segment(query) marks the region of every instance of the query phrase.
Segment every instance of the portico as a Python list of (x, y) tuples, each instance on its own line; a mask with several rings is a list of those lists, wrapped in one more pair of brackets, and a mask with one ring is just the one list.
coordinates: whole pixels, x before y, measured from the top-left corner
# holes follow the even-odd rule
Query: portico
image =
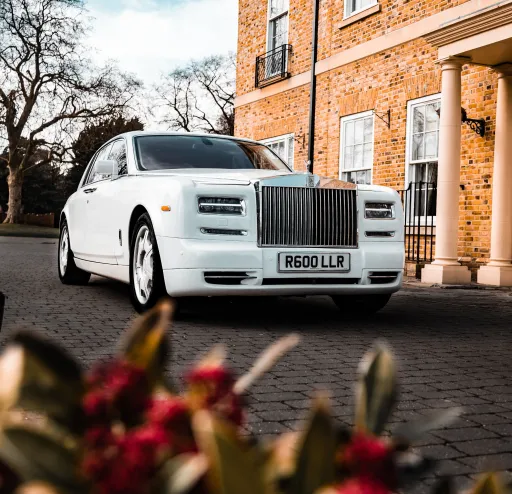
[(463, 266), (458, 258), (461, 143), (461, 117), (462, 69), (464, 65), (471, 64), (490, 67), (498, 79), (492, 194), (491, 250), (489, 262), (479, 269), (477, 278), (479, 283), (498, 286), (512, 286), (512, 2), (498, 2), (474, 15), (454, 20), (427, 36), (426, 40), (439, 49), (438, 65), (441, 71), (441, 100), (438, 181), (436, 243), (436, 259), (422, 270), (422, 281), (428, 283), (453, 284), (468, 284), (471, 280), (471, 274), (467, 266)]

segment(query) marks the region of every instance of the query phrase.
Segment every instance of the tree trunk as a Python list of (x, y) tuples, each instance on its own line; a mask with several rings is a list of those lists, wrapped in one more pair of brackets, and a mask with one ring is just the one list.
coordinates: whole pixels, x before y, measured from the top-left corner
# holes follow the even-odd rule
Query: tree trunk
[(20, 223), (22, 219), (22, 196), (23, 176), (23, 172), (18, 169), (9, 168), (9, 174), (7, 179), (9, 196), (8, 201), (8, 209), (6, 218), (3, 223), (14, 223), (12, 224)]

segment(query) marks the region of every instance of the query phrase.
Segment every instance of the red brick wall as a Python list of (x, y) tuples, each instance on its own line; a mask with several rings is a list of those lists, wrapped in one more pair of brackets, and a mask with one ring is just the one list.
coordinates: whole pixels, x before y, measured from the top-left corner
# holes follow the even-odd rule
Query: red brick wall
[(425, 18), (445, 10), (467, 2), (470, 0), (379, 0), (381, 11), (343, 28), (339, 28), (344, 16), (344, 0), (323, 0), (322, 5), (321, 25), (325, 26), (325, 34), (319, 38), (320, 60), (362, 43), (389, 33), (389, 31), (399, 29)]
[[(382, 114), (391, 109), (391, 129), (375, 117), (373, 183), (399, 188), (404, 188), (407, 102), (424, 96), (439, 93), (441, 89), (441, 72), (435, 62), (438, 52), (421, 38), (392, 49), (318, 75), (315, 144), (315, 173), (335, 177), (339, 174), (340, 117), (372, 109)], [(490, 241), (490, 215), (496, 103), (497, 76), (489, 69), (483, 67), (467, 66), (463, 69), (462, 82), (463, 86), (462, 103), (469, 117), (485, 118), (487, 126), (486, 136), (481, 138), (464, 124), (462, 130), (461, 182), (459, 254), (467, 262), (483, 262), (489, 257)], [(260, 140), (292, 132), (298, 137), (305, 135), (304, 147), (296, 141), (294, 161), (296, 169), (304, 169), (307, 145), (309, 86), (305, 85), (236, 109), (236, 134)], [(445, 7), (448, 2), (438, 2)]]
[[(318, 61), (398, 29), (445, 10), (467, 2), (468, 0), (378, 0), (381, 8), (379, 12), (343, 28), (339, 28), (344, 16), (344, 0), (320, 0), (318, 42)], [(267, 26), (267, 14), (268, 0), (239, 0), (239, 26), (238, 47), (237, 96), (242, 95), (254, 90), (255, 57), (266, 52)], [(294, 49), (290, 60), (289, 71), (293, 76), (310, 70), (313, 0), (289, 0), (289, 42)]]
[[(239, 29), (237, 63), (237, 96), (255, 90), (255, 65), (256, 57), (266, 52), (267, 32), (267, 10), (268, 0), (239, 0)], [(292, 52), (289, 62), (289, 72), (294, 75), (307, 71), (310, 67), (311, 61), (312, 2), (311, 0), (290, 0), (289, 23), (289, 37), (288, 41), (292, 46)]]

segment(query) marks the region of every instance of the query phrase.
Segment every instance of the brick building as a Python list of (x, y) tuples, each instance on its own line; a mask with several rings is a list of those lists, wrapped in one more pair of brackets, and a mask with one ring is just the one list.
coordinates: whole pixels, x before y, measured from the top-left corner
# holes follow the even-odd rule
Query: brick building
[[(419, 258), (428, 260), (428, 236), (432, 234), (434, 262), (423, 269), (422, 279), (429, 282), (466, 283), (470, 281), (470, 267), (480, 283), (512, 286), (512, 0), (319, 0), (316, 75), (316, 111), (314, 139), (314, 173), (362, 183), (372, 183), (409, 191), (408, 220), (425, 239), (425, 245), (416, 248)], [(298, 171), (306, 170), (312, 47), (313, 0), (239, 0), (239, 29), (235, 134), (266, 142)]]

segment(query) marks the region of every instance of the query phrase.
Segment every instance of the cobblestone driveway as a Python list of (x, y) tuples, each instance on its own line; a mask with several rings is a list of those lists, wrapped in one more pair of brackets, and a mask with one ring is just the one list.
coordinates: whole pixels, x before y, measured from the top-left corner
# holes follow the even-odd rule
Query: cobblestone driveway
[[(279, 300), (267, 305), (253, 301), (230, 303), (205, 303), (173, 327), (173, 372), (179, 372), (199, 354), (218, 341), (228, 345), (233, 368), (244, 370), (266, 345), (278, 337), (291, 331), (299, 332), (303, 338), (301, 345), (284, 359), (266, 379), (252, 391), (249, 428), (256, 432), (272, 433), (290, 428), (304, 414), (313, 389), (332, 389), (335, 417), (349, 425), (352, 421), (352, 384), (360, 357), (376, 338), (386, 339), (392, 346), (400, 363), (401, 397), (393, 422), (408, 420), (436, 408), (463, 405), (465, 412), (464, 418), (450, 428), (433, 433), (418, 447), (433, 457), (442, 460), (434, 473), (456, 475), (460, 485), (466, 484), (470, 475), (490, 465), (495, 469), (512, 471), (512, 332), (512, 292), (473, 290), (442, 290), (411, 287), (396, 295), (385, 310), (372, 319), (345, 320), (327, 298)], [(56, 240), (0, 238), (0, 289), (8, 296), (1, 342), (18, 327), (33, 328), (62, 343), (85, 364), (110, 353), (118, 337), (134, 315), (130, 305), (127, 288), (121, 284), (94, 277), (88, 287), (61, 286), (56, 273)], [(429, 475), (413, 492), (424, 492), (435, 479)]]

